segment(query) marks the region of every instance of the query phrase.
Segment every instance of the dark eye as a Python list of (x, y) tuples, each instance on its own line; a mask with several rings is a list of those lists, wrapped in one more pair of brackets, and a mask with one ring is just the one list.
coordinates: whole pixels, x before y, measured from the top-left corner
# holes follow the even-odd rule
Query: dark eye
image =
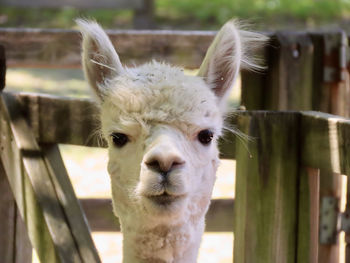
[(205, 129), (207, 130), (203, 130), (199, 132), (197, 138), (198, 136), (198, 140), (204, 145), (207, 145), (208, 144), (212, 141), (213, 137), (213, 132), (211, 130)]
[(111, 135), (114, 145), (120, 148), (121, 147), (122, 147), (129, 141), (128, 136), (122, 133), (112, 133)]

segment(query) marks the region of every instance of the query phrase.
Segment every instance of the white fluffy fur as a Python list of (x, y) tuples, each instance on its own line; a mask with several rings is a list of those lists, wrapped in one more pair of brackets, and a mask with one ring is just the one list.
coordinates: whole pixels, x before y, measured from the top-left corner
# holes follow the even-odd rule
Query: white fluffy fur
[[(152, 262), (195, 263), (205, 224), (204, 218), (208, 208), (215, 179), (215, 175), (219, 162), (216, 140), (221, 134), (224, 115), (223, 108), (226, 98), (239, 71), (241, 63), (251, 65), (245, 53), (247, 43), (236, 28), (233, 22), (227, 23), (218, 34), (210, 48), (197, 76), (185, 76), (182, 69), (153, 61), (153, 62), (134, 68), (126, 68), (121, 65), (119, 58), (106, 34), (95, 22), (78, 21), (83, 33), (83, 51), (82, 58), (86, 77), (99, 98), (102, 132), (109, 145), (109, 157), (108, 170), (111, 178), (113, 207), (115, 214), (119, 217), (124, 238), (123, 249), (125, 263)], [(157, 160), (160, 165), (174, 168), (169, 172), (167, 185), (161, 184), (161, 175), (148, 164), (153, 160)], [(165, 193), (178, 198), (168, 205), (160, 205), (152, 201), (149, 197)], [(198, 140), (198, 133), (205, 129), (209, 129), (214, 132), (214, 140), (208, 145), (203, 145)], [(129, 142), (120, 148), (113, 145), (111, 134), (116, 132), (126, 134), (129, 138)], [(261, 40), (260, 35), (250, 34), (248, 39)]]

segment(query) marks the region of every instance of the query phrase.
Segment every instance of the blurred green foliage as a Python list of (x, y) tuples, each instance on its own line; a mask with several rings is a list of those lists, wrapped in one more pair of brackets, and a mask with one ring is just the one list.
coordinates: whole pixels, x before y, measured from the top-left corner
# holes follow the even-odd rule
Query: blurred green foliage
[(185, 0), (158, 0), (157, 5), (158, 17), (165, 20), (182, 21), (187, 21), (196, 20), (201, 24), (207, 27), (215, 27), (232, 18), (248, 19), (254, 22), (261, 22), (268, 26), (277, 26), (276, 22), (286, 25), (291, 22), (303, 24), (310, 23), (317, 25), (327, 23), (331, 21), (349, 18), (350, 12), (350, 0), (216, 0), (212, 1), (192, 0), (191, 1)]
[[(232, 18), (248, 19), (253, 22), (259, 24), (264, 28), (282, 27), (290, 25), (294, 26), (299, 24), (303, 26), (308, 25), (317, 25), (342, 20), (348, 20), (350, 17), (350, 0), (212, 0), (208, 1), (198, 0), (155, 0), (155, 19), (156, 23), (159, 28), (181, 28), (204, 29), (216, 29), (226, 21)], [(49, 27), (70, 28), (74, 27), (74, 18), (79, 17), (94, 18), (106, 27), (115, 28), (132, 28), (132, 10), (77, 10), (72, 8), (52, 9), (31, 9), (2, 7), (0, 10), (0, 26), (7, 27)]]
[(75, 24), (74, 20), (79, 17), (86, 18), (91, 18), (95, 19), (103, 25), (112, 27), (117, 26), (122, 28), (132, 26), (132, 16), (133, 18), (132, 10), (113, 10), (109, 9), (101, 10), (81, 10), (66, 7), (61, 9), (53, 8), (32, 8), (30, 9), (26, 8), (4, 7), (0, 7), (0, 26), (5, 27), (31, 27), (54, 28), (74, 28)]

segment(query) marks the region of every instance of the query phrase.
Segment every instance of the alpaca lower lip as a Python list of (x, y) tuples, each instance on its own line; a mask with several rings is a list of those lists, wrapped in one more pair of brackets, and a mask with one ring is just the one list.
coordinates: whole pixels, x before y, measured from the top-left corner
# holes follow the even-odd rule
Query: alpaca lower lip
[(166, 193), (163, 193), (165, 194), (150, 196), (148, 196), (148, 200), (149, 199), (156, 203), (160, 205), (168, 205), (182, 198), (182, 196), (170, 195)]

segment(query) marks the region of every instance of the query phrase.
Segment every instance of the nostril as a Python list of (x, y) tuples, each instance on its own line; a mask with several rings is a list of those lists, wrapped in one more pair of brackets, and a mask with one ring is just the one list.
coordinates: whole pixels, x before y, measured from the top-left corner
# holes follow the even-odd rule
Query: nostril
[(162, 167), (159, 161), (155, 159), (147, 162), (146, 163), (146, 164), (148, 168), (149, 169), (155, 172), (162, 174), (166, 174), (168, 171), (169, 170), (165, 170), (164, 167)]
[(179, 159), (175, 158), (173, 159), (166, 159), (162, 160), (156, 159), (151, 159), (150, 161), (146, 161), (145, 163), (149, 169), (151, 169), (165, 176), (173, 169), (178, 167), (182, 166), (185, 162)]
[(186, 161), (179, 160), (175, 160), (172, 165), (173, 166), (180, 166), (184, 164), (185, 162)]
[(160, 165), (158, 161), (159, 160), (151, 160), (153, 161), (146, 162), (146, 164), (149, 168), (153, 168), (159, 170), (160, 170)]
[(150, 170), (152, 170), (160, 174), (164, 177), (166, 177), (168, 173), (172, 168), (172, 166), (165, 165), (164, 163), (160, 162), (157, 160), (151, 160), (153, 161), (146, 162), (146, 164)]

